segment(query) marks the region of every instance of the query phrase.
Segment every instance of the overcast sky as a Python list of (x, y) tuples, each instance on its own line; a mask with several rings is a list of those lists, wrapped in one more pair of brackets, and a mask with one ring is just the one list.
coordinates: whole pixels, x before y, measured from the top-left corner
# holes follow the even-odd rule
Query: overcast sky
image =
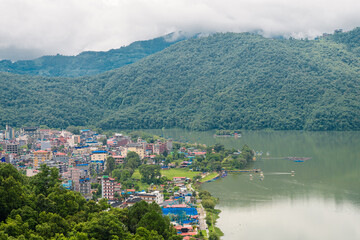
[(28, 59), (43, 55), (56, 54), (75, 55), (86, 50), (107, 50), (127, 45), (134, 41), (154, 38), (175, 31), (182, 31), (191, 33), (206, 32), (239, 32), (259, 30), (263, 32), (265, 36), (279, 35), (312, 38), (325, 32), (330, 33), (337, 29), (350, 30), (360, 25), (360, 0), (0, 0), (0, 59)]

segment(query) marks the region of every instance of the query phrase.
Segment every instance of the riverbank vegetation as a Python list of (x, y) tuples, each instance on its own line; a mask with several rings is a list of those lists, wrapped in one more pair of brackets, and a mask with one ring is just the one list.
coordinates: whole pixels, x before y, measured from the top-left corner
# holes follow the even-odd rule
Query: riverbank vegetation
[(231, 136), (235, 134), (241, 134), (241, 131), (239, 130), (216, 130), (215, 135), (220, 136), (229, 136), (227, 135)]
[(195, 170), (205, 172), (213, 172), (211, 171), (219, 172), (223, 170), (243, 169), (250, 164), (253, 160), (254, 155), (253, 150), (246, 145), (244, 145), (240, 151), (235, 149), (225, 149), (223, 145), (219, 144), (215, 144), (214, 146), (210, 146), (206, 148), (206, 155), (202, 156), (195, 157), (192, 167)]
[(220, 201), (216, 198), (212, 196), (209, 192), (205, 190), (201, 190), (198, 195), (201, 200), (201, 203), (204, 208), (206, 212), (206, 223), (208, 227), (209, 233), (209, 240), (218, 240), (223, 234), (221, 230), (217, 227), (216, 226), (216, 222), (219, 217), (219, 215), (221, 211), (219, 209), (215, 209), (216, 204)]

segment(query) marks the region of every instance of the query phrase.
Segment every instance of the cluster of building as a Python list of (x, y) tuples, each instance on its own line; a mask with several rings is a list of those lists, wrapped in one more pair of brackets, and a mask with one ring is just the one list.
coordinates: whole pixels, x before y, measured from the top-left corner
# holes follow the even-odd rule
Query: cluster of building
[(111, 156), (115, 159), (116, 164), (123, 164), (125, 158), (130, 151), (136, 152), (144, 161), (151, 163), (153, 158), (158, 154), (172, 151), (172, 140), (162, 142), (148, 143), (140, 138), (135, 142), (131, 141), (130, 137), (120, 134), (116, 134), (109, 138), (89, 129), (80, 130), (78, 135), (70, 132), (62, 130), (42, 129), (38, 127), (24, 127), (17, 130), (7, 125), (5, 130), (0, 131), (0, 161), (13, 164), (20, 170), (25, 171), (27, 176), (33, 176), (37, 174), (41, 165), (45, 164), (49, 166), (58, 168), (65, 188), (79, 192), (87, 199), (92, 199), (91, 183), (98, 183), (103, 185), (102, 197), (113, 202), (115, 193), (120, 193), (121, 185), (110, 178), (94, 177), (103, 173), (106, 169), (106, 159)]
[[(174, 177), (171, 181), (155, 190), (146, 192), (133, 189), (123, 189), (121, 184), (109, 176), (101, 174), (106, 170), (106, 161), (109, 156), (114, 157), (116, 165), (123, 164), (128, 152), (136, 152), (142, 160), (148, 164), (156, 164), (153, 160), (156, 156), (165, 152), (170, 153), (173, 147), (171, 140), (148, 143), (140, 138), (133, 142), (130, 137), (118, 133), (109, 138), (89, 129), (80, 130), (78, 135), (64, 130), (41, 129), (37, 127), (24, 127), (16, 130), (7, 125), (5, 130), (0, 131), (0, 156), (1, 162), (11, 163), (28, 176), (33, 176), (37, 174), (42, 164), (58, 168), (61, 176), (63, 188), (79, 192), (87, 199), (92, 199), (95, 189), (91, 189), (91, 184), (96, 183), (101, 186), (101, 198), (106, 198), (115, 207), (129, 207), (140, 201), (155, 202), (161, 206), (164, 215), (168, 215), (180, 235), (187, 237), (197, 234), (196, 228), (192, 226), (198, 226), (198, 216), (196, 208), (194, 207), (195, 199), (185, 186), (187, 179), (183, 177)], [(206, 153), (191, 149), (181, 148), (179, 152), (184, 154), (188, 160), (181, 163), (180, 167), (189, 166), (197, 155), (205, 155)], [(167, 191), (173, 193), (169, 199), (164, 200), (163, 190), (172, 189), (177, 186), (179, 191)]]
[(177, 231), (178, 235), (184, 236), (184, 239), (190, 239), (191, 236), (198, 234), (199, 222), (199, 217), (197, 209), (195, 204), (197, 199), (193, 196), (193, 192), (188, 189), (185, 184), (190, 180), (184, 177), (175, 177), (171, 180), (173, 185), (179, 188), (179, 190), (173, 192), (173, 196), (169, 199), (164, 201), (161, 205), (163, 214), (168, 216)]

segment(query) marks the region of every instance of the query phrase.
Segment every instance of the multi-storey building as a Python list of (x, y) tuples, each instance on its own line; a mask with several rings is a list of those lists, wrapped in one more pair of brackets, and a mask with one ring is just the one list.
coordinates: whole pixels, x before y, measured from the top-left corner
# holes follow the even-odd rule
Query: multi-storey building
[(107, 157), (108, 156), (107, 151), (99, 150), (97, 151), (93, 151), (91, 155), (91, 161), (105, 161)]
[(57, 153), (53, 156), (53, 160), (57, 161), (58, 162), (69, 163), (69, 158), (66, 153), (59, 152)]
[(36, 151), (32, 154), (34, 155), (33, 160), (33, 166), (36, 168), (40, 166), (41, 164), (45, 163), (50, 160), (51, 160), (52, 156), (51, 152), (50, 151), (38, 150), (40, 151)]
[(30, 138), (35, 139), (41, 138), (39, 129), (37, 128), (39, 127), (25, 127), (20, 129), (20, 133), (23, 135), (28, 135)]
[(140, 143), (130, 143), (126, 145), (126, 152), (131, 152), (129, 151), (135, 152), (139, 155), (142, 160), (145, 156), (145, 152), (144, 145)]
[(84, 199), (90, 200), (91, 198), (91, 186), (90, 177), (88, 176), (84, 176), (79, 178), (79, 192), (86, 198)]
[(159, 154), (157, 155), (163, 154), (166, 150), (167, 152), (167, 144), (159, 141), (160, 142), (155, 143), (153, 146), (153, 153), (155, 154)]
[(6, 126), (5, 135), (5, 139), (7, 140), (11, 140), (15, 138), (15, 133), (14, 129), (7, 125)]
[(149, 193), (142, 192), (135, 194), (136, 197), (140, 197), (143, 200), (149, 203), (154, 202), (156, 202), (158, 204), (162, 204), (164, 202), (164, 198), (163, 194), (158, 191), (153, 191), (155, 192)]
[(114, 195), (115, 195), (116, 192), (120, 194), (121, 192), (121, 184), (116, 182), (114, 178), (111, 178), (107, 176), (103, 176), (101, 180), (102, 188), (102, 198), (105, 198), (109, 200), (110, 201), (114, 201), (115, 199)]
[(19, 146), (19, 144), (15, 143), (8, 143), (7, 145), (6, 143), (6, 147), (5, 151), (8, 153), (13, 154), (18, 154)]

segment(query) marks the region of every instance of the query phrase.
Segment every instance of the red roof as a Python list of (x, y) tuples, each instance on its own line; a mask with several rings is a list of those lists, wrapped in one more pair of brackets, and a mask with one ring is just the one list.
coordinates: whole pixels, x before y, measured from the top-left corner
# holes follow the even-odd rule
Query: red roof
[(176, 205), (167, 205), (166, 208), (185, 208), (189, 207), (185, 204), (180, 204)]
[(206, 152), (194, 152), (195, 155), (206, 155)]
[(34, 152), (38, 153), (48, 153), (48, 151), (42, 150), (39, 150)]
[(66, 156), (66, 153), (65, 153), (60, 152), (55, 155), (57, 156)]
[(179, 235), (186, 236), (193, 236), (197, 234), (197, 232), (188, 232), (186, 233), (182, 233)]
[(125, 191), (130, 192), (135, 192), (135, 189), (128, 189)]

